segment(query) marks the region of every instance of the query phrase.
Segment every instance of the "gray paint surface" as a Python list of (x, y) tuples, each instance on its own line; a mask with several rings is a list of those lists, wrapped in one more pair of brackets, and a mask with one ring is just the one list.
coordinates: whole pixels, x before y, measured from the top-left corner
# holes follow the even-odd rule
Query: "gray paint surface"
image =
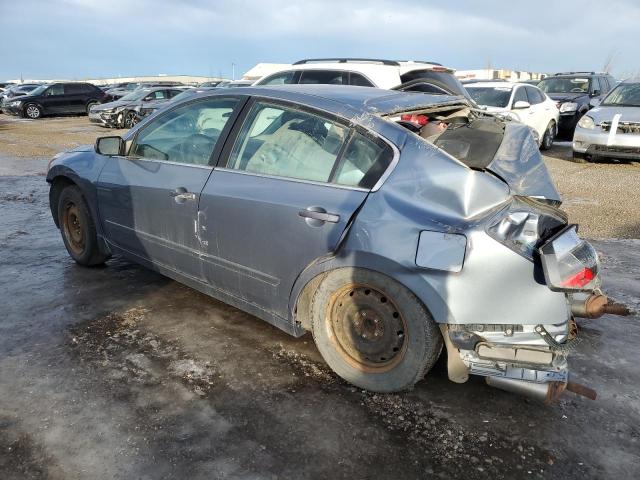
[[(568, 317), (565, 295), (552, 292), (534, 279), (532, 263), (485, 235), (483, 225), (516, 194), (552, 196), (555, 191), (537, 152), (529, 151), (525, 129), (507, 125), (504, 151), (493, 162), (506, 182), (487, 172), (472, 170), (419, 137), (380, 117), (391, 113), (437, 105), (465, 104), (454, 97), (399, 93), (368, 88), (319, 86), (291, 86), (284, 88), (248, 88), (224, 90), (224, 95), (245, 95), (279, 99), (299, 103), (335, 115), (380, 135), (400, 150), (399, 160), (380, 188), (372, 193), (256, 175), (245, 175), (209, 167), (200, 168), (155, 161), (106, 158), (87, 150), (56, 159), (47, 179), (66, 174), (80, 179), (99, 221), (101, 232), (112, 248), (218, 298), (223, 299), (295, 334), (303, 333), (294, 323), (294, 311), (299, 292), (315, 275), (339, 266), (356, 266), (380, 271), (402, 282), (427, 306), (438, 323), (564, 323)], [(469, 240), (461, 273), (419, 270), (415, 262), (421, 230), (464, 235)], [(309, 207), (321, 207), (339, 216), (339, 222), (313, 225), (297, 213)], [(195, 201), (177, 205), (168, 195), (178, 187), (194, 193)], [(156, 118), (157, 114), (130, 131), (125, 139), (130, 143), (138, 130)], [(338, 250), (334, 251), (343, 232), (347, 236)], [(206, 92), (194, 98), (209, 98), (217, 93)], [(533, 308), (522, 310), (523, 302)]]

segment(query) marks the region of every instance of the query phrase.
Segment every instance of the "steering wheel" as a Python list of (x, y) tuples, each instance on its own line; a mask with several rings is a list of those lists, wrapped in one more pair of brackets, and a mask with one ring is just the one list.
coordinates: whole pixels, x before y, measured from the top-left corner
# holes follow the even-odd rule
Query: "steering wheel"
[(214, 139), (202, 134), (192, 134), (184, 139), (181, 143), (172, 148), (169, 155), (170, 159), (175, 159), (185, 163), (203, 165), (207, 165), (209, 161), (212, 151), (212, 147), (214, 143)]
[(569, 92), (574, 93), (584, 93), (584, 90), (581, 88), (574, 88)]

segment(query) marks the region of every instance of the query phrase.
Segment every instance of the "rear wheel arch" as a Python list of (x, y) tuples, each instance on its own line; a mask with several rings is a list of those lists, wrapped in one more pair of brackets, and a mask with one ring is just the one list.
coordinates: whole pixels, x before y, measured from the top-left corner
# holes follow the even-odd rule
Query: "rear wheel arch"
[(432, 315), (421, 300), (409, 289), (388, 275), (362, 267), (342, 267), (325, 273), (312, 297), (311, 306), (311, 328), (316, 345), (324, 359), (339, 376), (360, 388), (378, 392), (394, 392), (410, 388), (430, 370), (442, 350), (442, 335)]
[(396, 281), (406, 288), (419, 299), (437, 323), (455, 323), (452, 314), (444, 301), (431, 285), (413, 270), (386, 258), (370, 253), (358, 252), (358, 260), (346, 258), (335, 257), (330, 260), (316, 261), (304, 270), (300, 275), (294, 285), (290, 297), (290, 314), (293, 321), (306, 330), (311, 330), (311, 305), (315, 291), (326, 277), (336, 271), (343, 268), (350, 268), (370, 270), (380, 274), (385, 275)]

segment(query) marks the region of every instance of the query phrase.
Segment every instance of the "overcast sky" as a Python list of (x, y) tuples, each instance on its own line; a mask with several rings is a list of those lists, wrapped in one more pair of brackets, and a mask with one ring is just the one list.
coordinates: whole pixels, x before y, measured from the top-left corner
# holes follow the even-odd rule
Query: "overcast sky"
[(639, 73), (640, 0), (564, 0), (531, 2), (487, 0), (480, 1), (360, 0), (306, 0), (300, 2), (277, 0), (0, 0), (0, 78), (78, 78), (167, 74), (218, 75), (231, 76), (231, 64), (235, 62), (237, 76), (259, 62), (289, 63), (304, 57), (343, 56), (433, 60), (460, 70), (491, 67), (545, 72), (600, 69), (613, 54), (613, 73), (620, 76)]

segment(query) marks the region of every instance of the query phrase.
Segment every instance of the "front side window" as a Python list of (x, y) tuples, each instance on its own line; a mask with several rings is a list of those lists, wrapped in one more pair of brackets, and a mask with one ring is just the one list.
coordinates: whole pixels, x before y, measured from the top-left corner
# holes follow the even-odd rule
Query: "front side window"
[(62, 84), (55, 84), (50, 87), (46, 92), (46, 96), (51, 96), (64, 95), (65, 91), (64, 90), (64, 85)]
[(525, 88), (527, 92), (527, 95), (529, 99), (529, 103), (532, 105), (538, 104), (543, 102), (544, 98), (542, 94), (539, 90), (534, 87), (530, 86), (527, 86), (523, 88)]
[(268, 77), (259, 83), (259, 85), (279, 85), (290, 84), (295, 83), (295, 77), (296, 71), (287, 71), (272, 75)]
[(301, 72), (301, 77), (299, 83), (304, 84), (332, 84), (341, 85), (348, 82), (344, 81), (345, 72), (341, 71), (315, 70), (306, 70)]
[(234, 98), (217, 98), (182, 106), (170, 111), (151, 122), (139, 133), (131, 150), (132, 157), (169, 161), (193, 165), (209, 165), (210, 158), (225, 126), (240, 101)]
[(229, 157), (227, 168), (260, 174), (323, 182), (329, 181), (335, 162), (348, 134), (347, 128), (329, 119), (297, 109), (266, 103), (256, 102), (251, 109), (243, 125)]
[(167, 92), (164, 90), (158, 90), (151, 93), (144, 98), (144, 101), (147, 101), (162, 100), (167, 98)]
[(521, 101), (523, 101), (529, 103), (529, 100), (524, 87), (518, 87), (515, 92), (513, 99), (513, 104), (511, 105), (515, 106), (516, 102)]
[(537, 86), (545, 93), (585, 93), (589, 92), (590, 82), (588, 78), (576, 77), (547, 77), (540, 82)]

